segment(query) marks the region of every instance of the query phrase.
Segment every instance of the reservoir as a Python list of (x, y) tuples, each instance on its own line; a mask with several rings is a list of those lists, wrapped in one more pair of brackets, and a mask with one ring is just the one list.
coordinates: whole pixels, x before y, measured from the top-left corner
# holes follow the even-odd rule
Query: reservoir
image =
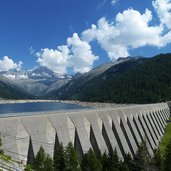
[(15, 115), (19, 115), (23, 113), (29, 112), (28, 115), (31, 112), (37, 112), (54, 111), (72, 110), (79, 109), (88, 109), (88, 107), (84, 107), (76, 104), (63, 103), (59, 102), (31, 102), (27, 103), (18, 103), (4, 104), (0, 104), (0, 114), (1, 116), (5, 114), (7, 115), (10, 114), (15, 113)]

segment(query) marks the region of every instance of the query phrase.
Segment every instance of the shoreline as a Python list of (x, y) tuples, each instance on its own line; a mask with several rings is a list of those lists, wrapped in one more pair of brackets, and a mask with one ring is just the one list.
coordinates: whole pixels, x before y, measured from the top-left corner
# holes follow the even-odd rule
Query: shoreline
[(58, 102), (62, 103), (75, 104), (85, 107), (103, 108), (110, 108), (117, 107), (128, 106), (128, 104), (123, 104), (107, 103), (91, 102), (73, 101), (75, 100), (49, 100), (35, 99), (37, 100), (33, 99), (15, 100), (7, 100), (1, 99), (0, 102), (0, 104), (9, 104), (24, 103), (32, 103), (43, 102), (41, 103), (46, 102), (56, 102), (60, 103)]

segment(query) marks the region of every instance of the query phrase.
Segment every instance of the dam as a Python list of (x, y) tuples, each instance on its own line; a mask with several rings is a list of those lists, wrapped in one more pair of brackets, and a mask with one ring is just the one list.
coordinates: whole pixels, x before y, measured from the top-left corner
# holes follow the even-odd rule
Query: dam
[(62, 142), (64, 146), (67, 146), (69, 142), (72, 142), (74, 146), (78, 151), (80, 156), (87, 152), (90, 148), (97, 152), (99, 151), (106, 152), (112, 148), (117, 150), (118, 156), (122, 159), (126, 153), (130, 153), (133, 156), (136, 152), (140, 143), (145, 140), (146, 141), (149, 154), (153, 155), (153, 150), (158, 147), (158, 145), (164, 133), (167, 121), (170, 117), (170, 108), (168, 103), (159, 103), (157, 104), (133, 105), (125, 107), (96, 109), (86, 109), (74, 111), (39, 113), (31, 114), (33, 115), (4, 117), (0, 118), (0, 130), (2, 142), (3, 143), (2, 148), (4, 152), (15, 160), (19, 161), (23, 160), (32, 162), (41, 145), (47, 153), (53, 156), (54, 146)]

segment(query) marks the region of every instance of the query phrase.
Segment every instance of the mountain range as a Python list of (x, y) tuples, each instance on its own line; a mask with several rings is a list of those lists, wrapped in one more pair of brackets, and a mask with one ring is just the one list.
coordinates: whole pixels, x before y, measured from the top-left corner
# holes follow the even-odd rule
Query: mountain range
[(73, 76), (67, 75), (60, 75), (55, 73), (44, 67), (35, 68), (35, 69), (27, 71), (16, 71), (0, 72), (1, 77), (0, 82), (3, 82), (4, 86), (7, 85), (7, 90), (9, 87), (15, 91), (21, 90), (20, 93), (26, 98), (29, 96), (36, 98), (71, 100), (106, 102), (123, 103), (149, 103), (165, 101), (171, 99), (171, 54), (161, 54), (150, 58), (136, 57), (118, 58), (116, 61), (104, 64), (86, 73), (82, 74), (77, 74)]
[(22, 91), (26, 93), (32, 95), (30, 96), (35, 96), (35, 98), (38, 98), (53, 90), (57, 90), (58, 89), (69, 81), (70, 81), (72, 77), (68, 75), (61, 75), (54, 72), (45, 67), (39, 67), (31, 70), (25, 71), (20, 70), (16, 70), (6, 71), (0, 72), (0, 76), (5, 78), (6, 79), (8, 83), (17, 87)]

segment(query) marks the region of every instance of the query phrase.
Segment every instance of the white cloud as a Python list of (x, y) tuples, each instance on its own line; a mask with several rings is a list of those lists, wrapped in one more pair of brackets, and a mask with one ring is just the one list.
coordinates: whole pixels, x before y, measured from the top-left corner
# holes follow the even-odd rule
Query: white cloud
[(58, 46), (57, 49), (47, 49), (49, 48), (42, 49), (42, 51), (37, 53), (38, 60), (36, 61), (42, 66), (44, 66), (57, 73), (62, 74), (66, 74), (68, 68), (72, 68), (74, 72), (78, 72), (82, 73), (87, 72), (91, 69), (94, 62), (94, 61), (98, 59), (98, 56), (96, 56), (92, 53), (91, 46), (86, 42), (81, 40), (76, 32), (75, 34), (74, 32), (73, 36), (68, 38), (67, 41), (67, 45), (63, 46)]
[(153, 0), (153, 5), (155, 9), (162, 24), (163, 24), (170, 29), (171, 29), (171, 0)]
[(111, 3), (113, 6), (117, 4), (115, 3), (118, 3), (118, 0), (111, 0)]
[(82, 41), (79, 37), (77, 33), (74, 33), (73, 36), (68, 38), (67, 40), (67, 44), (70, 49), (70, 54), (69, 63), (70, 67), (72, 67), (75, 72), (79, 72), (82, 73), (87, 72), (91, 69), (94, 62), (94, 61), (98, 59), (98, 56), (95, 56), (92, 52), (91, 47), (86, 41)]
[(21, 66), (22, 66), (22, 62), (20, 60), (19, 63), (16, 63), (11, 59), (7, 56), (4, 56), (2, 60), (0, 60), (0, 71), (8, 71), (12, 69), (15, 69), (20, 70)]
[(38, 58), (37, 62), (42, 66), (46, 67), (55, 72), (61, 74), (65, 74), (67, 72), (66, 69), (68, 65), (68, 58), (69, 50), (67, 46), (58, 46), (57, 49), (53, 50), (55, 49), (47, 49), (49, 48), (41, 49), (43, 50), (39, 53), (37, 53)]
[[(111, 60), (115, 60), (119, 57), (126, 57), (130, 55), (129, 53), (131, 49), (133, 49), (145, 46), (153, 46), (161, 48), (171, 42), (171, 0), (153, 0), (153, 5), (157, 13), (160, 20), (160, 24), (153, 24), (153, 16), (151, 11), (146, 8), (143, 14), (136, 10), (131, 8), (117, 14), (113, 21), (109, 22), (106, 18), (102, 17), (96, 24), (92, 24), (91, 28), (86, 29), (82, 33), (80, 38), (77, 33), (74, 33), (73, 36), (68, 38), (66, 46), (60, 46), (56, 49), (43, 49), (41, 52), (35, 53), (38, 57), (38, 61), (40, 65), (45, 66), (54, 71), (62, 74), (67, 72), (67, 68), (72, 68), (75, 72), (79, 72), (83, 73), (89, 71), (92, 67), (94, 63), (98, 58), (98, 56), (94, 55), (90, 46), (90, 42), (95, 41), (105, 50), (108, 56)], [(102, 0), (99, 7), (102, 7), (108, 0)], [(112, 5), (115, 5), (119, 0), (111, 0)]]
[(119, 57), (125, 57), (129, 55), (129, 50), (148, 45), (160, 47), (165, 46), (166, 38), (169, 43), (170, 38), (168, 41), (168, 36), (165, 38), (161, 36), (163, 32), (163, 28), (162, 25), (156, 26), (151, 26), (152, 17), (152, 13), (147, 8), (143, 14), (142, 15), (139, 11), (132, 9), (128, 9), (124, 11), (122, 12), (124, 13), (118, 13), (114, 21), (109, 23), (105, 18), (101, 18), (98, 22), (97, 25), (93, 25), (90, 29), (85, 30), (82, 34), (83, 40), (90, 42), (91, 41), (96, 40), (107, 53), (109, 58), (111, 59), (115, 59)]

